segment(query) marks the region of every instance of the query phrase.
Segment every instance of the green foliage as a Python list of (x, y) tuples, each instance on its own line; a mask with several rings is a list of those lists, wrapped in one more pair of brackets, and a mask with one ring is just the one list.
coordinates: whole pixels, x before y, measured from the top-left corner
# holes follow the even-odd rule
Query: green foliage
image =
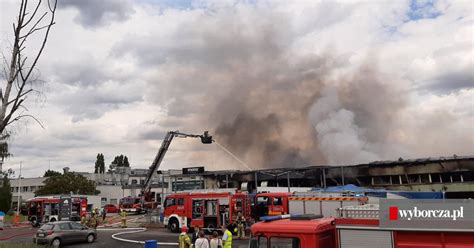
[(127, 156), (125, 156), (123, 162), (123, 166), (126, 167), (130, 167), (130, 166)]
[[(5, 215), (4, 219), (4, 223), (9, 223), (13, 222), (14, 216), (14, 211), (11, 211), (11, 214), (9, 214)], [(22, 222), (24, 221), (28, 221), (28, 216), (27, 216), (20, 214), (19, 217), (20, 217), (20, 221)]]
[(47, 177), (58, 176), (62, 175), (61, 173), (53, 170), (48, 170), (44, 173), (43, 177)]
[(105, 173), (105, 162), (104, 155), (100, 153), (97, 156), (97, 158), (95, 164), (95, 168), (94, 173)]
[(120, 156), (116, 156), (112, 162), (112, 164), (116, 166), (117, 167), (130, 167), (129, 160), (128, 162), (128, 157), (123, 155), (118, 155)]
[(10, 182), (6, 174), (3, 174), (3, 178), (1, 182), (0, 193), (0, 211), (2, 211), (6, 213), (10, 209), (12, 197), (12, 195), (10, 186)]
[(71, 192), (77, 194), (97, 194), (101, 192), (96, 189), (95, 182), (89, 180), (82, 175), (71, 172), (56, 176), (48, 177), (44, 182), (45, 185), (40, 189), (35, 192), (36, 195), (47, 195), (64, 194), (68, 194)]

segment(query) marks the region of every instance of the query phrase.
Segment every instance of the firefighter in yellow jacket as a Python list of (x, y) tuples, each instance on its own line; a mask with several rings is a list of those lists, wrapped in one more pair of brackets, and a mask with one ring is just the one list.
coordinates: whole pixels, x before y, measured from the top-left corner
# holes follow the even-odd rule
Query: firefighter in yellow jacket
[(232, 232), (230, 231), (233, 225), (229, 224), (228, 225), (223, 227), (223, 235), (222, 240), (223, 244), (223, 248), (232, 248)]
[(193, 245), (190, 238), (187, 233), (188, 231), (188, 230), (187, 226), (183, 226), (181, 229), (181, 232), (179, 236), (179, 248), (192, 248), (193, 246)]
[(126, 222), (127, 218), (127, 214), (122, 208), (120, 213), (121, 221), (121, 226), (122, 228), (126, 228), (127, 226)]

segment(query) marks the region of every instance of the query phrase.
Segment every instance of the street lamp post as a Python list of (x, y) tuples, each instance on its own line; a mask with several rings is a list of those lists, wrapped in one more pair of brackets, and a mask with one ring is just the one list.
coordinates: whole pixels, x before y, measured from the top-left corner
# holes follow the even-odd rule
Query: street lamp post
[(18, 190), (17, 207), (17, 214), (18, 216), (20, 212), (21, 190), (21, 179), (22, 167), (22, 163), (20, 160), (20, 168), (19, 177)]

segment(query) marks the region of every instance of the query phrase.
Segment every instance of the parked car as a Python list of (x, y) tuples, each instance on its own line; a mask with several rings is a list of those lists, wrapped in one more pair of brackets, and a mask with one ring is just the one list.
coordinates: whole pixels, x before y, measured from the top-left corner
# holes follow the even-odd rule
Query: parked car
[(56, 248), (68, 243), (84, 242), (93, 243), (97, 237), (96, 230), (92, 229), (80, 224), (73, 221), (58, 221), (58, 222), (43, 224), (37, 232), (32, 241), (37, 244), (46, 244)]
[(118, 207), (116, 205), (112, 204), (108, 204), (104, 206), (104, 210), (108, 213), (118, 213), (119, 211)]

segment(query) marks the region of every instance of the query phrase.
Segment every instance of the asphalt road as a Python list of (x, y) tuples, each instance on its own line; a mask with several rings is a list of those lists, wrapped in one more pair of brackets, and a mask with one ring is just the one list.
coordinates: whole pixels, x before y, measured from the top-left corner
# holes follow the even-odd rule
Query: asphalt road
[[(63, 247), (80, 248), (97, 248), (101, 247), (106, 248), (143, 248), (145, 244), (137, 244), (116, 240), (111, 237), (114, 234), (120, 233), (129, 230), (117, 228), (116, 229), (112, 228), (114, 230), (108, 229), (98, 229), (98, 238), (93, 244), (77, 244), (65, 246)], [(172, 233), (165, 229), (151, 229), (144, 232), (116, 235), (120, 238), (139, 241), (156, 240), (159, 242), (173, 243), (177, 243), (178, 238), (178, 234)], [(14, 237), (4, 241), (0, 241), (2, 243), (31, 244), (33, 235), (28, 234), (35, 231), (35, 228), (26, 227), (24, 228), (20, 228), (2, 231), (0, 231), (0, 237), (6, 237), (8, 233), (22, 234), (26, 234), (26, 235)], [(234, 240), (233, 247), (241, 248), (248, 247), (248, 240)], [(160, 248), (176, 248), (178, 245), (159, 245)]]

